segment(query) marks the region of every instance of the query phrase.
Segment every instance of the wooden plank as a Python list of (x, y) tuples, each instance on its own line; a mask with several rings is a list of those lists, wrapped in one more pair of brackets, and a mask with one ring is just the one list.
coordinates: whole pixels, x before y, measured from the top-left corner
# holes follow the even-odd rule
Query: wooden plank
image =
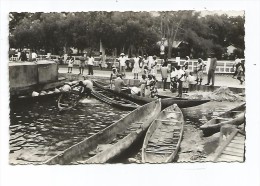
[(244, 149), (244, 145), (240, 144), (231, 143), (227, 145), (229, 146), (227, 147), (234, 147), (232, 148), (242, 149), (243, 150)]
[(234, 138), (238, 131), (239, 130), (234, 130), (230, 135), (229, 137), (225, 142), (219, 149), (216, 153), (216, 155), (213, 161), (217, 161), (217, 160), (220, 156), (221, 154), (224, 150), (230, 143), (233, 138)]
[(242, 156), (240, 153), (232, 152), (224, 150), (222, 153), (222, 155), (225, 154), (225, 155), (229, 155), (239, 157), (244, 157), (243, 153)]
[(225, 148), (225, 151), (234, 152), (239, 153), (243, 153), (244, 155), (244, 150), (242, 149), (233, 148), (228, 146)]
[(229, 159), (231, 161), (239, 161), (239, 162), (243, 161), (243, 158), (241, 157), (234, 156), (222, 154), (220, 157), (221, 158)]
[(220, 157), (217, 161), (220, 162), (230, 162), (230, 159), (228, 159)]
[(241, 144), (244, 145), (244, 141), (238, 140), (233, 139), (232, 142), (233, 143), (237, 144)]

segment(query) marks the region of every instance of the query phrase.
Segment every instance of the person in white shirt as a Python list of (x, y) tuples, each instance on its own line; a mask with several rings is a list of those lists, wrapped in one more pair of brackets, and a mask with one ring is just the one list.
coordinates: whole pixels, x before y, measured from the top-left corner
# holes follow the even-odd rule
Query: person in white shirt
[(135, 55), (134, 59), (133, 57), (134, 63), (132, 72), (134, 75), (134, 79), (138, 79), (138, 73), (140, 73), (141, 69), (140, 71), (139, 62), (139, 57), (138, 57)]
[(36, 61), (37, 55), (35, 52), (32, 52), (32, 61)]
[(185, 72), (182, 70), (180, 66), (178, 66), (176, 67), (177, 71), (177, 82), (179, 83), (178, 88), (178, 93), (177, 97), (182, 97), (182, 91), (183, 87), (182, 84), (184, 80), (184, 76)]
[(94, 59), (91, 54), (89, 54), (88, 61), (88, 75), (93, 75), (93, 71)]
[(241, 59), (236, 56), (235, 63), (234, 61), (233, 67), (235, 72), (234, 72), (233, 77), (234, 79), (236, 75), (237, 77), (238, 72), (238, 68), (241, 62)]
[(125, 54), (123, 53), (121, 53), (119, 59), (119, 72), (124, 76), (125, 76), (125, 72), (126, 62)]
[(151, 61), (151, 65), (150, 63), (151, 67), (151, 72), (150, 73), (155, 76), (156, 76), (157, 72), (157, 58), (156, 60), (157, 56), (155, 55), (154, 55)]

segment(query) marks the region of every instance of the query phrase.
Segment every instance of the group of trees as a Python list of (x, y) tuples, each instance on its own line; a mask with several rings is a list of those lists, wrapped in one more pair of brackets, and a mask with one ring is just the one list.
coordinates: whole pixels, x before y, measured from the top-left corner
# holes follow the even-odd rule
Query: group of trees
[[(193, 57), (205, 57), (213, 50), (217, 55), (221, 59), (226, 52), (226, 47), (232, 44), (237, 48), (237, 53), (242, 57), (245, 46), (244, 41), (244, 17), (229, 17), (226, 15), (213, 15), (201, 16), (200, 12), (190, 11), (172, 11), (170, 12), (80, 12), (44, 13), (40, 12), (34, 13), (18, 13), (12, 12), (9, 16), (10, 20), (9, 25), (10, 36), (9, 37), (10, 48), (16, 48), (20, 49), (27, 48), (38, 51), (42, 50), (56, 54), (61, 54), (68, 51), (70, 47), (78, 48), (79, 53), (86, 49), (89, 51), (99, 51), (100, 40), (106, 49), (106, 53), (112, 55), (118, 55), (121, 51), (130, 55), (135, 54), (141, 55), (144, 53), (151, 55), (159, 55), (160, 53), (158, 42), (163, 38), (167, 40), (169, 45), (166, 49), (166, 56), (171, 57), (178, 55), (189, 55)], [(187, 44), (185, 50), (178, 48), (172, 48), (173, 41), (185, 41)]]

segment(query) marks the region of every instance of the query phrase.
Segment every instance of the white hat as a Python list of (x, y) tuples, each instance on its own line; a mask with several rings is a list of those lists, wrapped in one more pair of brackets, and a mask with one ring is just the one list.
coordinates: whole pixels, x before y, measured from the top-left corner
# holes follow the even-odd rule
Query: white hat
[(121, 53), (120, 56), (125, 55), (124, 53)]

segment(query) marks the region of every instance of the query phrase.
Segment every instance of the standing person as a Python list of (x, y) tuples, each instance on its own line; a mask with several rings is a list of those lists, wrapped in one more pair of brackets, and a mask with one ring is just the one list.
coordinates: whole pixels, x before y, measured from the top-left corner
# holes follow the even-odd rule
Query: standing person
[(173, 68), (172, 66), (172, 71), (170, 75), (170, 79), (171, 83), (170, 84), (170, 88), (171, 92), (173, 92), (174, 93), (177, 89), (177, 71), (174, 66)]
[(36, 61), (37, 55), (35, 51), (33, 51), (32, 54), (32, 61)]
[(235, 71), (233, 75), (233, 78), (235, 78), (235, 77), (238, 73), (238, 67), (240, 64), (238, 63), (241, 63), (240, 57), (239, 59), (236, 55), (235, 63), (234, 61), (233, 67)]
[(212, 82), (211, 86), (214, 86), (215, 78), (215, 71), (217, 64), (217, 60), (214, 53), (211, 53), (210, 57), (211, 57), (209, 69), (208, 74), (208, 80), (207, 84), (204, 85), (209, 85), (212, 78)]
[(142, 97), (145, 97), (145, 89), (147, 84), (146, 75), (145, 76), (143, 73), (142, 78), (140, 81), (140, 92)]
[(182, 68), (184, 69), (182, 70), (188, 70), (188, 68), (190, 60), (189, 56), (187, 56), (186, 55), (184, 64)]
[(122, 75), (120, 74), (118, 74), (118, 77), (114, 80), (114, 84), (115, 86), (114, 90), (119, 93), (121, 92), (123, 86), (127, 86), (124, 82), (122, 78)]
[(184, 71), (180, 68), (182, 67), (178, 66), (176, 67), (177, 71), (177, 75), (178, 89), (178, 93), (177, 97), (182, 97), (183, 84), (184, 78)]
[(155, 55), (154, 55), (152, 60), (151, 61), (151, 74), (155, 76), (156, 76), (157, 72), (157, 58), (156, 60), (157, 56)]
[(68, 54), (65, 53), (63, 57), (64, 64), (65, 63), (66, 63), (68, 59)]
[(99, 64), (100, 70), (102, 70), (102, 66), (103, 58), (102, 52), (100, 52), (100, 60), (98, 64)]
[(72, 73), (73, 66), (74, 62), (74, 58), (70, 56), (69, 58), (68, 56), (68, 73)]
[(79, 61), (79, 74), (82, 74), (82, 76), (84, 71), (85, 65), (85, 58), (84, 53), (80, 56)]
[(27, 59), (28, 59), (25, 51), (24, 49), (21, 53), (20, 58), (19, 56), (19, 60), (23, 61), (27, 61)]
[(149, 61), (146, 54), (145, 56), (144, 54), (143, 61), (143, 70), (145, 66), (146, 67), (149, 69), (147, 70), (151, 70), (148, 68), (149, 64)]
[(111, 90), (112, 88), (112, 84), (114, 84), (114, 80), (117, 78), (118, 74), (117, 70), (118, 69), (114, 68), (113, 67), (112, 72), (110, 76), (110, 80)]
[(143, 66), (143, 61), (142, 56), (139, 56), (139, 66), (142, 72)]
[(134, 63), (132, 72), (134, 75), (134, 79), (138, 79), (138, 73), (140, 72), (139, 61), (139, 57), (138, 57), (135, 55), (134, 59), (133, 57)]
[(198, 59), (197, 68), (197, 80), (196, 78), (197, 84), (201, 85), (203, 78), (203, 70), (205, 66), (206, 66), (201, 58)]
[(89, 54), (88, 61), (88, 75), (93, 75), (93, 71), (94, 59), (91, 54)]
[(183, 88), (183, 93), (188, 93), (189, 85), (189, 80), (188, 75), (189, 77), (189, 72), (187, 71), (185, 71), (184, 75)]
[(243, 84), (244, 80), (244, 69), (241, 62), (239, 64), (238, 62), (237, 71), (237, 78), (240, 82), (240, 84)]
[(119, 70), (120, 68), (119, 72), (123, 75), (121, 76), (125, 76), (125, 72), (126, 62), (125, 54), (123, 53), (121, 53), (119, 59)]
[(168, 76), (168, 71), (169, 73), (167, 64), (168, 63), (164, 62), (161, 68), (161, 73), (163, 85), (163, 91), (167, 90), (166, 89), (166, 85)]
[(158, 91), (156, 85), (157, 81), (155, 77), (156, 76), (154, 76), (150, 74), (148, 76), (148, 81), (149, 79), (147, 87), (148, 86), (150, 89), (150, 96), (153, 98), (158, 96)]

